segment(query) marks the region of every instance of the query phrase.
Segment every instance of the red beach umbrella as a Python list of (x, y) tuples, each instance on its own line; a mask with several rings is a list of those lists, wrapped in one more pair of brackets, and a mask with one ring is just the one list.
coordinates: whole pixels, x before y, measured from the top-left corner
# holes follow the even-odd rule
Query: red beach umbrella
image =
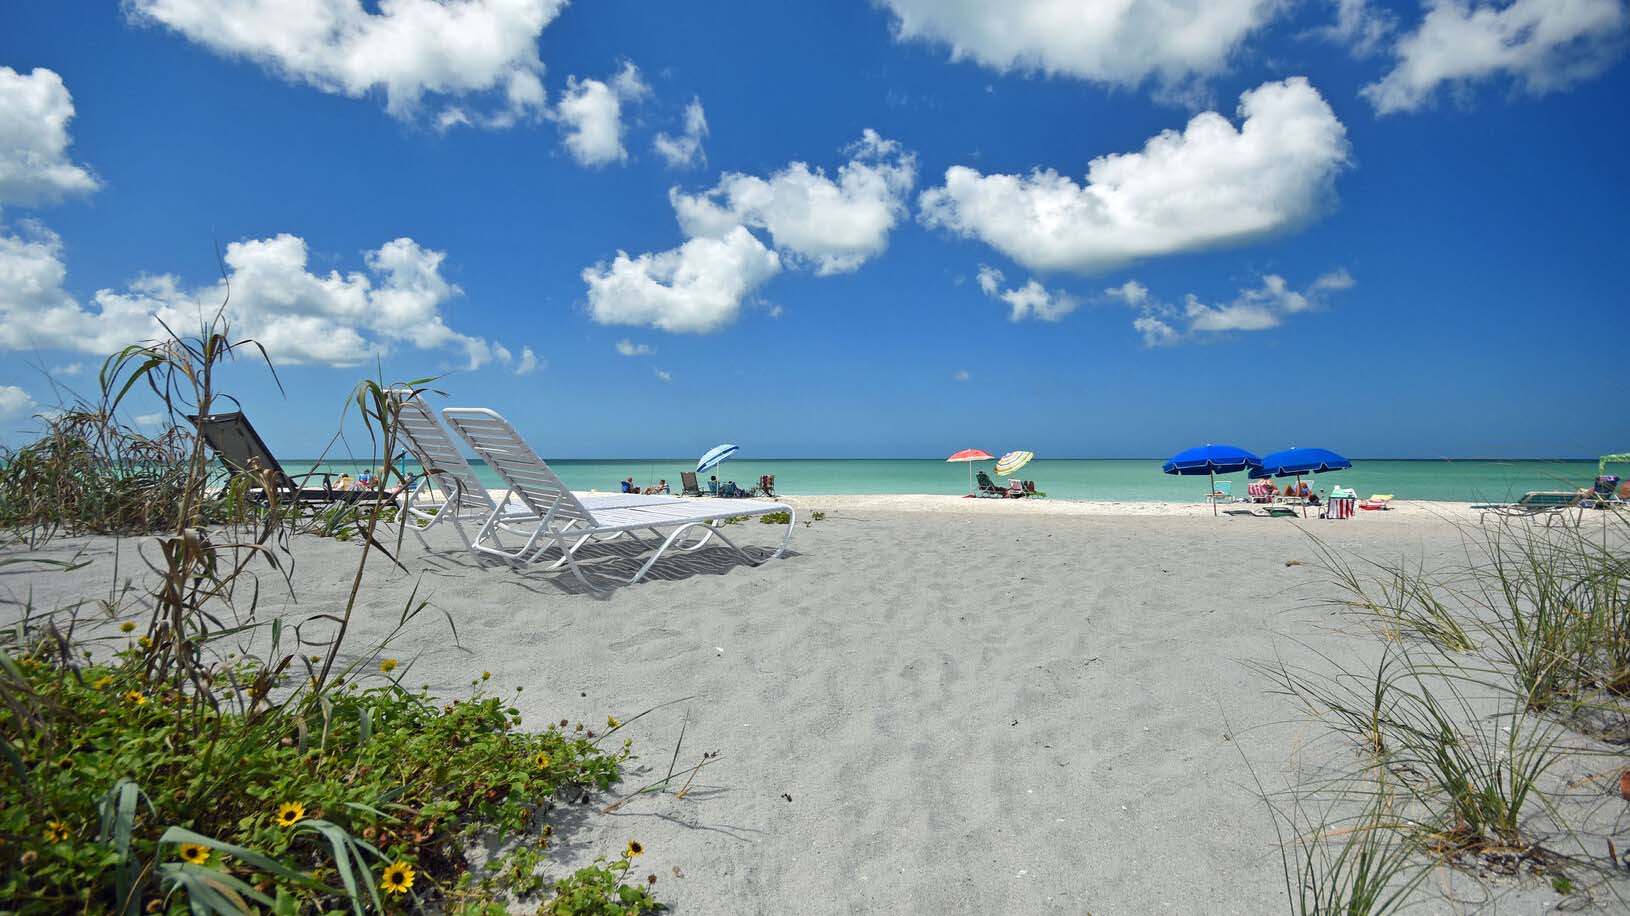
[(957, 462), (968, 463), (970, 486), (970, 495), (974, 493), (972, 462), (990, 460), (994, 460), (993, 456), (981, 450), (971, 448), (958, 451), (945, 460), (949, 463)]

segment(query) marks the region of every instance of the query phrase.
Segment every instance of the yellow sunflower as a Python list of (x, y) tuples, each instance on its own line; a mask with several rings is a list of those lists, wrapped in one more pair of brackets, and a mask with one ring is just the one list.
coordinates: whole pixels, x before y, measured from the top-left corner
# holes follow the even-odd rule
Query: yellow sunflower
[(135, 690), (129, 690), (124, 695), (125, 701), (134, 705), (139, 706), (145, 705), (149, 699), (143, 694)]
[(66, 841), (69, 837), (69, 830), (67, 826), (64, 822), (57, 820), (50, 820), (47, 824), (44, 833), (47, 842), (55, 843)]
[(615, 729), (620, 728), (622, 723), (619, 720), (612, 716), (607, 716), (607, 722), (608, 728)]
[(382, 889), (391, 894), (405, 894), (413, 885), (416, 875), (415, 871), (410, 864), (404, 861), (398, 861), (386, 867), (383, 873), (381, 884)]
[(290, 827), (304, 819), (306, 814), (303, 804), (298, 802), (286, 802), (280, 805), (275, 816), (275, 822), (284, 827)]
[(134, 631), (136, 627), (135, 621), (126, 621), (121, 623), (119, 628), (122, 633), (129, 633)]
[(151, 639), (146, 636), (143, 636), (138, 638), (137, 642), (140, 647), (144, 649), (150, 649), (153, 644)]
[(481, 675), (481, 680), (485, 681), (491, 678), (491, 671), (483, 671)]
[(114, 679), (111, 675), (106, 675), (96, 680), (92, 685), (93, 689), (102, 690), (111, 685)]
[(184, 862), (195, 865), (204, 865), (210, 857), (211, 851), (203, 845), (191, 843), (182, 843), (179, 849), (179, 855)]
[(539, 769), (548, 769), (552, 763), (551, 757), (546, 753), (540, 752), (534, 756), (535, 766)]
[(644, 851), (643, 846), (636, 840), (630, 840), (627, 845), (623, 853), (624, 858), (631, 860), (642, 855)]
[(379, 670), (384, 673), (390, 673), (398, 666), (398, 662), (393, 658), (387, 658), (380, 661), (379, 666)]

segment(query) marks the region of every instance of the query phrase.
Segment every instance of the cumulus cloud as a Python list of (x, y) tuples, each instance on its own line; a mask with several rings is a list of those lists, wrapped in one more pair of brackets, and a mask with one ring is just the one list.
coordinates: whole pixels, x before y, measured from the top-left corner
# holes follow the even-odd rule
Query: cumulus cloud
[(658, 133), (653, 142), (654, 149), (664, 160), (670, 168), (685, 169), (706, 164), (706, 155), (702, 144), (709, 132), (704, 110), (699, 98), (692, 98), (685, 111), (683, 132), (677, 136), (671, 136), (665, 132)]
[(781, 270), (781, 259), (741, 225), (722, 235), (694, 237), (675, 249), (632, 257), (620, 250), (610, 264), (600, 263), (584, 269), (581, 275), (588, 288), (588, 301), (591, 317), (600, 323), (646, 325), (669, 331), (702, 333), (715, 330), (735, 320), (743, 300)]
[(965, 382), (971, 379), (970, 373), (966, 370), (957, 370), (952, 375), (952, 380), (960, 382)]
[[(714, 188), (690, 195), (674, 187), (668, 193), (686, 242), (674, 249), (632, 257), (620, 250), (610, 263), (601, 262), (583, 270), (591, 317), (602, 323), (645, 325), (675, 332), (710, 332), (734, 321), (747, 297), (785, 267), (810, 267), (818, 276), (850, 272), (886, 249), (889, 233), (906, 211), (906, 197), (915, 179), (915, 158), (898, 145), (867, 128), (859, 141), (846, 148), (851, 160), (838, 168), (835, 178), (798, 161), (766, 178), (736, 173), (725, 173)], [(768, 247), (753, 231), (766, 231), (772, 244)]]
[(999, 72), (1016, 71), (1070, 76), (1108, 85), (1135, 86), (1151, 78), (1169, 86), (1222, 71), (1231, 55), (1251, 33), (1268, 21), (1282, 5), (1274, 0), (1121, 0), (1095, 3), (1078, 0), (1008, 0), (1002, 4), (980, 0), (880, 0), (892, 13), (895, 35), (902, 40), (918, 39), (949, 46), (953, 60), (969, 59)]
[(39, 67), (26, 75), (0, 65), (0, 203), (33, 206), (54, 202), (67, 196), (95, 191), (100, 184), (85, 167), (71, 162), (66, 152), (70, 142), (68, 125), (75, 112), (71, 96), (58, 73)]
[(1029, 175), (983, 174), (972, 168), (956, 165), (947, 170), (944, 185), (924, 190), (919, 200), (921, 222), (982, 241), (1033, 270), (1100, 273), (1140, 259), (1247, 242), (1309, 221), (1334, 199), (1334, 177), (1349, 163), (1346, 130), (1323, 98), (1304, 78), (1295, 77), (1244, 92), (1239, 108), (1240, 127), (1214, 111), (1194, 116), (1182, 133), (1169, 130), (1149, 140), (1141, 151), (1103, 156), (1091, 161), (1084, 185), (1050, 169), (1032, 171)]
[(10, 420), (31, 415), (39, 405), (29, 394), (20, 387), (8, 385), (0, 385), (0, 420)]
[(1146, 286), (1134, 280), (1104, 290), (1104, 299), (1124, 305), (1138, 312), (1132, 324), (1147, 347), (1160, 347), (1232, 332), (1260, 331), (1280, 326), (1286, 318), (1321, 307), (1326, 293), (1351, 289), (1356, 282), (1344, 268), (1321, 275), (1304, 292), (1293, 289), (1282, 276), (1272, 274), (1264, 275), (1259, 286), (1240, 290), (1233, 299), (1223, 303), (1208, 304), (1192, 293), (1186, 295), (1181, 307), (1156, 299)]
[(987, 265), (981, 265), (978, 274), (978, 283), (984, 294), (1006, 303), (1010, 308), (1010, 320), (1016, 322), (1032, 317), (1045, 321), (1056, 322), (1075, 310), (1080, 304), (1078, 299), (1061, 290), (1048, 290), (1034, 278), (1018, 289), (1000, 289), (1005, 277), (1001, 271)]
[(596, 167), (627, 161), (627, 151), (624, 144), (623, 106), (640, 100), (650, 92), (634, 63), (625, 62), (622, 70), (608, 81), (570, 77), (566, 88), (552, 115), (560, 124), (564, 132), (563, 143), (576, 161), (585, 166)]
[(652, 348), (644, 343), (636, 344), (629, 339), (625, 338), (618, 341), (615, 346), (618, 353), (626, 357), (635, 357), (649, 355), (655, 352)]
[(1416, 30), (1399, 38), (1393, 50), (1397, 64), (1379, 81), (1361, 90), (1379, 114), (1418, 110), (1429, 103), (1440, 86), (1465, 86), (1476, 81), (1502, 75), (1512, 78), (1524, 91), (1537, 95), (1559, 90), (1604, 71), (1623, 51), (1630, 17), (1622, 0), (1516, 0), (1510, 3), (1452, 0), (1431, 0), (1424, 20)]
[(655, 374), (658, 379), (665, 383), (671, 383), (673, 378), (670, 372), (660, 369), (655, 369)]
[(277, 0), (126, 0), (125, 6), (134, 22), (163, 26), (219, 55), (249, 59), (290, 82), (307, 84), (325, 92), (356, 98), (381, 92), (391, 115), (407, 119), (419, 113), (426, 95), (457, 99), (475, 96), (490, 98), (491, 114), (472, 115), (463, 107), (446, 108), (438, 124), (475, 123), (498, 126), (541, 114), (544, 104), (537, 39), (565, 5), (567, 0), (378, 0), (319, 0), (299, 4), (296, 10)]
[(715, 236), (741, 226), (767, 230), (777, 250), (798, 264), (811, 264), (819, 276), (853, 271), (886, 249), (889, 233), (906, 211), (906, 197), (915, 181), (915, 156), (868, 128), (859, 141), (845, 149), (852, 159), (838, 168), (835, 180), (819, 168), (795, 161), (766, 178), (727, 172), (713, 189), (690, 195), (673, 188), (669, 196), (683, 231), (690, 237)]
[(443, 308), (463, 292), (440, 274), (445, 253), (427, 249), (408, 238), (398, 238), (364, 254), (365, 271), (314, 273), (308, 270), (308, 244), (291, 234), (229, 243), (224, 256), (227, 281), (188, 289), (176, 275), (142, 275), (121, 290), (101, 289), (93, 296), (94, 306), (84, 307), (62, 288), (66, 272), (60, 238), (43, 226), (25, 222), (16, 233), (0, 230), (0, 350), (54, 349), (101, 353), (163, 335), (159, 321), (184, 334), (222, 301), (228, 301), (228, 316), (241, 334), (258, 340), (278, 362), (349, 366), (367, 362), (404, 343), (423, 350), (450, 349), (461, 351), (471, 369), (495, 359), (495, 346), (482, 338), (457, 333), (445, 323)]

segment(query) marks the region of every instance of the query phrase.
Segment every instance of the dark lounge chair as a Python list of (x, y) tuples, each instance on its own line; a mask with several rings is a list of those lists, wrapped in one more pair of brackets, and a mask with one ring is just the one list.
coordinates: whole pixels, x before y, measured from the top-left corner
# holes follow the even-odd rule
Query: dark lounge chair
[(698, 483), (696, 472), (681, 472), (682, 493), (679, 495), (699, 497), (703, 495)]
[(986, 472), (980, 471), (977, 476), (977, 484), (980, 497), (987, 497), (1005, 498), (1008, 494), (1007, 489), (996, 485)]
[[(188, 418), (194, 422), (204, 440), (216, 454), (231, 479), (241, 474), (256, 476), (269, 470), (275, 490), (282, 501), (319, 502), (353, 501), (369, 491), (335, 491), (329, 474), (313, 472), (295, 477), (287, 473), (241, 411)], [(251, 490), (252, 497), (263, 501), (267, 495), (257, 486)], [(309, 482), (314, 478), (321, 478), (320, 487)]]
[(761, 475), (758, 485), (750, 495), (774, 497), (775, 479), (773, 475)]

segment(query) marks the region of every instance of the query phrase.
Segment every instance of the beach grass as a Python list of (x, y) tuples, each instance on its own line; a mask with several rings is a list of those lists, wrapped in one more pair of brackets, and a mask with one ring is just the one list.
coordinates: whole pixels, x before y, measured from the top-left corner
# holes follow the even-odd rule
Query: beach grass
[[(1622, 737), (1630, 717), (1624, 663), (1630, 571), (1625, 559), (1630, 529), (1624, 514), (1609, 512), (1560, 527), (1504, 518), (1461, 529), (1465, 563), (1446, 569), (1428, 569), (1418, 562), (1352, 561), (1335, 549), (1316, 543), (1327, 580), (1339, 590), (1335, 605), (1375, 625), (1381, 649), (1350, 663), (1319, 653), (1317, 666), (1292, 666), (1279, 659), (1251, 666), (1278, 692), (1293, 699), (1307, 717), (1360, 751), (1314, 782), (1292, 789), (1294, 797), (1335, 797), (1365, 808), (1373, 828), (1395, 835), (1386, 851), (1407, 850), (1421, 869), (1449, 868), (1483, 882), (1504, 875), (1545, 877), (1558, 893), (1585, 895), (1584, 900), (1624, 905), (1623, 868), (1610, 836), (1591, 818), (1601, 807), (1558, 774), (1583, 768), (1595, 774), (1584, 782), (1618, 788), (1630, 779), (1630, 757)], [(1338, 856), (1314, 856), (1302, 851), (1302, 882), (1289, 890), (1295, 912), (1305, 912), (1305, 887), (1344, 889), (1335, 901), (1316, 895), (1317, 912), (1371, 912), (1349, 862)], [(1337, 822), (1317, 824), (1315, 833), (1337, 826)]]
[[(103, 364), (99, 400), (51, 419), (44, 438), (9, 455), (0, 476), (0, 528), (15, 547), (32, 548), (58, 536), (106, 531), (141, 539), (145, 570), (113, 583), (106, 599), (44, 609), (25, 602), (18, 622), (0, 634), (0, 743), (8, 776), (0, 785), (0, 837), (15, 864), (0, 881), (0, 909), (16, 913), (319, 912), (385, 913), (430, 906), (457, 913), (495, 913), (514, 901), (537, 897), (547, 912), (638, 914), (661, 908), (648, 887), (627, 874), (643, 847), (550, 882), (546, 877), (553, 809), (614, 786), (633, 750), (612, 718), (603, 730), (566, 722), (525, 730), (512, 696), (492, 691), (485, 674), (472, 674), (468, 696), (445, 703), (403, 682), (412, 666), (389, 656), (391, 643), (409, 625), (426, 625), (427, 605), (414, 592), (386, 637), (359, 648), (346, 640), (370, 560), (398, 563), (382, 526), (390, 517), (384, 499), (316, 515), (281, 500), (269, 472), (240, 475), (233, 486), (219, 487), (205, 445), (184, 423), (227, 397), (215, 389), (215, 371), (242, 353), (263, 355), (252, 341), (234, 341), (219, 313), (194, 335), (126, 348)], [(289, 540), (309, 533), (361, 541), (345, 600), (293, 622), (256, 615), (264, 579), (294, 594)], [(347, 399), (377, 458), (381, 496), (398, 450), (391, 385), (364, 379)], [(169, 428), (151, 436), (116, 421), (122, 398), (140, 386), (163, 402)], [(73, 575), (74, 561), (33, 560), (26, 551), (5, 560)], [(482, 870), (473, 869), (467, 852), (480, 843), (493, 847)]]

